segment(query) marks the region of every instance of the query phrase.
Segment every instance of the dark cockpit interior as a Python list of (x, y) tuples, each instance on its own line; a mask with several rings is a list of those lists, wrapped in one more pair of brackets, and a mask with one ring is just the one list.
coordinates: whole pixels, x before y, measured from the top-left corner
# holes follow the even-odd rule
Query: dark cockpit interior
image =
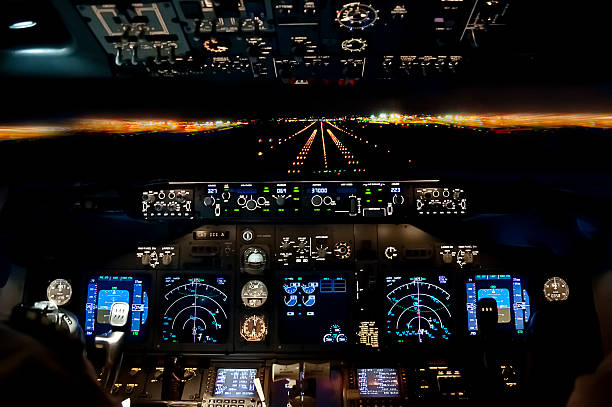
[(40, 1), (6, 0), (0, 7), (0, 84), (3, 102), (0, 117), (0, 380), (2, 404), (84, 406), (267, 407), (558, 406), (612, 406), (612, 307), (611, 206), (612, 96), (606, 59), (608, 9), (594, 1), (575, 5), (509, 0), (385, 0), (362, 2), (322, 0), (58, 0)]

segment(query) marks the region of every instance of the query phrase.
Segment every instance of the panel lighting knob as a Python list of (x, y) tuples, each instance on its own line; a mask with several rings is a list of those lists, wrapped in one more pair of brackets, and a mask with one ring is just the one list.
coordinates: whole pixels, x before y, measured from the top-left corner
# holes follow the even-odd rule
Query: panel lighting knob
[(453, 257), (451, 252), (446, 252), (442, 255), (442, 259), (443, 263), (448, 264), (452, 263), (453, 261)]
[(172, 261), (172, 255), (168, 253), (166, 253), (161, 257), (161, 261), (164, 266), (165, 266), (169, 265)]
[(323, 202), (323, 198), (319, 195), (313, 195), (311, 199), (311, 201), (312, 205), (316, 207), (321, 206)]

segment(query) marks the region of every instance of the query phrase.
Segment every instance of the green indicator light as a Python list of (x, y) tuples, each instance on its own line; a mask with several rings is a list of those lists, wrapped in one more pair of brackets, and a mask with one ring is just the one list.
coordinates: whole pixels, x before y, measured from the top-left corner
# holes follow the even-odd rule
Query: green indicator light
[(364, 193), (367, 195), (371, 195), (371, 192), (367, 191)]
[(295, 212), (298, 212), (299, 210), (299, 208), (295, 208)]
[(229, 210), (226, 208), (223, 210), (226, 212)]
[(263, 209), (264, 212), (268, 212), (271, 210), (269, 209)]
[(297, 197), (294, 197), (293, 199), (294, 201), (298, 201), (301, 199)]
[(320, 208), (315, 208), (314, 210), (315, 212), (319, 212), (320, 210)]
[(380, 192), (382, 192), (382, 189), (380, 188), (377, 190)]
[(296, 278), (299, 280), (297, 281), (300, 281), (304, 278), (301, 277)]
[(366, 203), (370, 203), (371, 201), (372, 200), (368, 199), (367, 198)]
[(239, 208), (235, 208), (234, 211), (235, 212), (239, 212)]
[(379, 203), (383, 202), (382, 199), (379, 199), (378, 201)]
[(278, 211), (280, 212), (284, 212), (284, 209), (283, 208), (279, 208)]

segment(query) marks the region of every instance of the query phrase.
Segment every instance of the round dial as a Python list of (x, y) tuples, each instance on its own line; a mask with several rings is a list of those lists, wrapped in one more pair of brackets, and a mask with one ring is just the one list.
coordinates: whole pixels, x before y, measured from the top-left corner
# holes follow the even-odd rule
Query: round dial
[(252, 315), (245, 318), (241, 324), (240, 333), (243, 339), (249, 342), (259, 342), (264, 340), (267, 334), (267, 326), (263, 316), (256, 315)]
[(569, 287), (565, 280), (559, 277), (552, 277), (545, 282), (543, 290), (545, 298), (550, 302), (557, 301), (564, 301), (568, 299), (569, 293)]
[(267, 256), (266, 251), (262, 249), (257, 247), (249, 247), (243, 252), (242, 259), (243, 265), (246, 270), (256, 271), (260, 271), (264, 269), (266, 265), (267, 260)]
[(342, 42), (341, 46), (344, 51), (353, 52), (361, 52), (365, 50), (367, 46), (367, 44), (365, 40), (358, 38), (352, 38), (346, 40)]
[(378, 12), (372, 6), (357, 2), (353, 2), (344, 5), (337, 13), (337, 20), (340, 25), (350, 30), (358, 29), (361, 30), (365, 29), (373, 25), (378, 18)]
[(349, 259), (352, 251), (350, 243), (341, 241), (336, 243), (333, 251), (335, 256), (343, 260)]
[(48, 285), (47, 290), (47, 296), (48, 300), (54, 302), (57, 306), (61, 306), (69, 302), (71, 298), (72, 294), (72, 289), (71, 285), (67, 280), (63, 279), (55, 279)]
[(241, 297), (244, 305), (248, 307), (255, 308), (262, 306), (266, 302), (268, 295), (268, 291), (266, 285), (262, 281), (256, 280), (249, 280), (243, 287), (241, 291)]

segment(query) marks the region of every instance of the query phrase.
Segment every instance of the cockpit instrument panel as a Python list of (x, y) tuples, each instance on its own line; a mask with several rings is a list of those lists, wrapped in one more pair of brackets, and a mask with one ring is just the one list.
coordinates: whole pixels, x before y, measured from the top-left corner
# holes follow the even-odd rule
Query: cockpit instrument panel
[(365, 398), (396, 398), (400, 396), (398, 373), (395, 368), (363, 368), (361, 369), (357, 369), (357, 380), (360, 397)]
[(160, 311), (161, 315), (160, 338), (163, 343), (221, 344), (228, 340), (228, 329), (230, 318), (229, 297), (231, 289), (227, 277), (216, 274), (210, 274), (182, 275), (167, 275), (163, 278), (160, 296)]
[(385, 280), (386, 304), (386, 334), (392, 344), (415, 343), (437, 343), (447, 341), (451, 338), (453, 317), (452, 304), (452, 291), (448, 277), (444, 275), (410, 276), (404, 273), (386, 276)]
[(143, 341), (147, 337), (148, 327), (149, 298), (150, 286), (150, 276), (137, 274), (94, 274), (89, 277), (87, 287), (87, 294), (85, 308), (85, 322), (84, 327), (85, 335), (91, 337), (107, 333), (113, 330), (119, 330), (128, 332), (128, 341)]
[(495, 300), (497, 304), (498, 314), (498, 327), (504, 330), (522, 334), (531, 315), (531, 307), (528, 293), (521, 277), (508, 274), (490, 275), (481, 274), (467, 279), (466, 286), (466, 296), (467, 300), (466, 304), (468, 317), (468, 330), (470, 335), (476, 335), (478, 331), (477, 308), (477, 302), (483, 298), (491, 298)]
[(282, 277), (280, 287), (282, 299), (279, 333), (282, 344), (312, 344), (335, 345), (348, 343), (347, 331), (348, 327), (349, 290), (349, 284), (346, 276), (342, 274), (298, 273)]

